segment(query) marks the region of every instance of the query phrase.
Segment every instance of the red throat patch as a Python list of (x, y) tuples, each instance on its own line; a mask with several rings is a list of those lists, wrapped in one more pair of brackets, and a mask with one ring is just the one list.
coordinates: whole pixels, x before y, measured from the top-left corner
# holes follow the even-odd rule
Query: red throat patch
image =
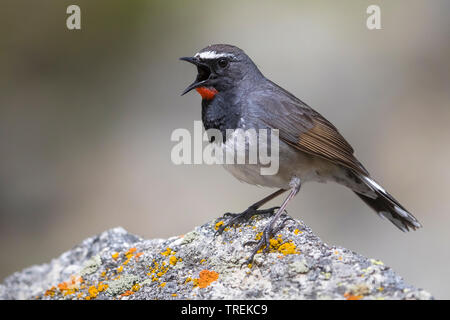
[(201, 95), (202, 99), (208, 100), (212, 100), (214, 97), (218, 92), (215, 88), (200, 87), (195, 90)]

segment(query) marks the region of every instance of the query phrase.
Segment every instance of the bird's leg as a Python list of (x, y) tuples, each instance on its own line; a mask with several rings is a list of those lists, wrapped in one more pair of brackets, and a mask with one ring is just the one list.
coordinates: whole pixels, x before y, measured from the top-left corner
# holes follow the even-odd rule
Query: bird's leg
[(280, 189), (252, 205), (242, 213), (225, 213), (223, 217), (232, 217), (227, 223), (220, 226), (215, 234), (222, 234), (225, 228), (242, 222), (246, 221), (255, 215), (261, 214), (265, 214), (267, 213), (272, 214), (280, 207), (275, 207), (267, 209), (262, 210), (258, 210), (261, 206), (278, 196), (285, 192), (287, 190)]
[(293, 219), (287, 218), (282, 221), (279, 227), (274, 227), (276, 222), (284, 211), (289, 201), (299, 192), (301, 185), (301, 181), (295, 176), (291, 181), (290, 185), (291, 189), (289, 194), (281, 206), (278, 210), (276, 214), (269, 223), (264, 229), (261, 239), (258, 241), (249, 241), (243, 244), (244, 246), (253, 244), (256, 245), (251, 254), (249, 259), (246, 260), (245, 264), (251, 263), (255, 255), (260, 249), (265, 248), (265, 251), (268, 252), (270, 245), (270, 238), (276, 234), (280, 230), (284, 227), (285, 222)]

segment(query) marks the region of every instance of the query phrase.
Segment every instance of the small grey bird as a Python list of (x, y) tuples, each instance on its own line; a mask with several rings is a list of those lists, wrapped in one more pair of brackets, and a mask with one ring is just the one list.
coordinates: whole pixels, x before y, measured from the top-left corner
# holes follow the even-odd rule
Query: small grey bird
[[(254, 129), (279, 130), (279, 169), (276, 175), (260, 175), (261, 164), (228, 164), (224, 167), (239, 180), (252, 184), (280, 189), (252, 205), (242, 213), (236, 214), (226, 213), (231, 219), (219, 229), (217, 233), (222, 233), (225, 227), (244, 221), (257, 214), (268, 213), (275, 214), (264, 230), (260, 241), (251, 243), (256, 245), (247, 262), (251, 262), (257, 251), (262, 248), (268, 248), (270, 238), (283, 227), (284, 222), (276, 226), (277, 221), (285, 209), (288, 203), (299, 191), (302, 183), (309, 181), (325, 182), (332, 181), (348, 187), (380, 216), (386, 218), (402, 231), (422, 227), (417, 219), (411, 214), (382, 187), (370, 177), (369, 173), (355, 157), (353, 148), (330, 122), (302, 101), (265, 77), (244, 51), (234, 46), (222, 44), (217, 44), (206, 47), (193, 56), (180, 58), (195, 65), (198, 71), (196, 79), (182, 94), (196, 89), (202, 97), (202, 119), (205, 130), (216, 129), (221, 130), (224, 140), (215, 142), (227, 147), (234, 147), (235, 140), (226, 135), (226, 129)], [(263, 205), (286, 191), (290, 192), (281, 206), (263, 210), (258, 209)]]

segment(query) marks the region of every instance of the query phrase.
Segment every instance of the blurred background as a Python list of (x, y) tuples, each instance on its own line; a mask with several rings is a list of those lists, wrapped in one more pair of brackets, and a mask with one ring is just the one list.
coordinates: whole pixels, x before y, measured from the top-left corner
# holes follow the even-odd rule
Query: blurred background
[[(437, 298), (450, 298), (450, 196), (450, 1), (361, 1), (124, 1), (2, 0), (0, 11), (0, 279), (29, 265), (47, 262), (86, 238), (113, 227), (122, 226), (130, 232), (146, 238), (167, 237), (182, 234), (229, 211), (240, 212), (272, 191), (240, 183), (219, 166), (171, 164), (170, 153), (176, 143), (169, 140), (175, 128), (193, 129), (193, 120), (200, 120), (200, 97), (194, 92), (182, 97), (180, 93), (196, 76), (195, 68), (177, 58), (192, 55), (210, 43), (227, 43), (237, 45), (246, 51), (265, 75), (306, 102), (335, 124), (356, 150), (356, 155), (378, 181), (421, 221), (424, 228), (416, 232), (402, 233), (391, 224), (379, 218), (348, 189), (334, 184), (307, 184), (287, 209), (291, 215), (304, 221), (327, 243), (346, 247), (369, 257), (380, 259), (412, 284), (430, 291)], [(80, 5), (82, 30), (72, 32), (66, 28), (66, 8), (71, 4)], [(380, 5), (382, 30), (368, 30), (366, 8), (371, 4)], [(278, 205), (281, 198), (269, 204)]]

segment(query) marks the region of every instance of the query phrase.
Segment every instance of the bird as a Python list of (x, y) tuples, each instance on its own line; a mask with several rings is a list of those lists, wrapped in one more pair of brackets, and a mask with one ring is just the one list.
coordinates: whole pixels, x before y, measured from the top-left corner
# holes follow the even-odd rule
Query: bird
[[(182, 96), (194, 89), (202, 96), (201, 107), (202, 122), (205, 130), (214, 129), (219, 130), (223, 136), (222, 141), (210, 141), (219, 144), (224, 148), (232, 146), (235, 140), (227, 134), (227, 130), (248, 129), (277, 131), (279, 142), (279, 169), (275, 175), (262, 175), (260, 171), (261, 164), (224, 164), (225, 169), (238, 179), (249, 184), (279, 189), (251, 206), (241, 213), (227, 213), (223, 216), (230, 219), (220, 227), (217, 231), (220, 235), (225, 228), (247, 220), (257, 214), (271, 214), (272, 218), (264, 228), (261, 240), (244, 243), (255, 245), (246, 263), (250, 263), (260, 249), (268, 250), (271, 237), (275, 235), (289, 218), (276, 225), (288, 203), (293, 199), (305, 182), (335, 182), (348, 188), (352, 191), (381, 217), (387, 219), (404, 232), (422, 227), (419, 221), (379, 184), (371, 176), (354, 154), (354, 150), (331, 122), (304, 102), (263, 75), (251, 58), (240, 48), (227, 44), (213, 44), (204, 48), (192, 56), (179, 58), (197, 67), (197, 76), (194, 82), (183, 91)], [(265, 204), (286, 192), (287, 196), (280, 206), (267, 209), (259, 209)]]

